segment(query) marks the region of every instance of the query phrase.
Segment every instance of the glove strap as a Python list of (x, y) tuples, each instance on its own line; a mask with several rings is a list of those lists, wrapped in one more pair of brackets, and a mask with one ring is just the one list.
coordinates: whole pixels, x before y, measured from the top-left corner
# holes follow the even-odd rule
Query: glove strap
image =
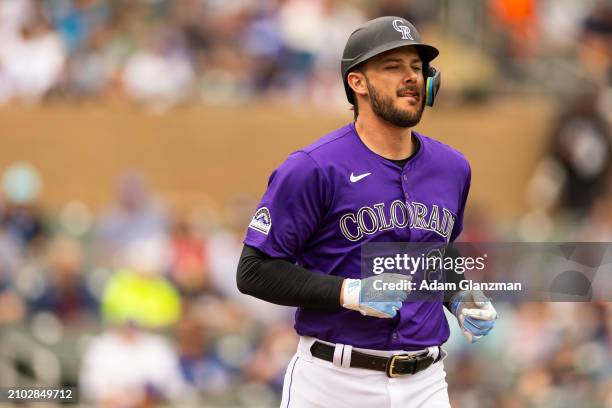
[(361, 279), (346, 279), (343, 290), (343, 307), (353, 310), (360, 311)]
[(466, 294), (465, 290), (460, 292), (456, 293), (452, 298), (449, 303), (450, 305), (450, 309), (451, 313), (457, 317), (457, 310), (459, 306), (459, 304), (463, 301)]

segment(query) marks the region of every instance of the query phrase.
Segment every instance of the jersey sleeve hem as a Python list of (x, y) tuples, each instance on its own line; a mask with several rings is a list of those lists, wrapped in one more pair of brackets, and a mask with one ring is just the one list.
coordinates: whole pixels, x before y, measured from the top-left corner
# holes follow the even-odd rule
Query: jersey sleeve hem
[(268, 245), (264, 242), (259, 242), (252, 238), (247, 236), (243, 241), (243, 245), (244, 244), (257, 249), (272, 258), (285, 260), (292, 261), (292, 259), (285, 254), (275, 250)]

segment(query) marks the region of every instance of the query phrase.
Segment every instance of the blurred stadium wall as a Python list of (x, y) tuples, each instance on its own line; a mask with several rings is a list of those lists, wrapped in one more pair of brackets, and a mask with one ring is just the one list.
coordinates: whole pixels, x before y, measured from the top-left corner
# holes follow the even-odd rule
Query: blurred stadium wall
[[(300, 111), (279, 106), (213, 107), (195, 106), (158, 115), (136, 110), (128, 106), (79, 106), (61, 104), (24, 109), (16, 107), (0, 109), (0, 133), (3, 139), (0, 154), (0, 170), (17, 160), (27, 161), (39, 169), (44, 189), (40, 199), (43, 206), (57, 209), (69, 200), (78, 199), (97, 210), (106, 203), (118, 177), (126, 169), (138, 169), (147, 175), (157, 192), (168, 199), (179, 199), (183, 204), (196, 205), (202, 193), (220, 204), (239, 191), (258, 196), (264, 191), (268, 175), (291, 152), (351, 120), (351, 112), (328, 114), (306, 107)], [(473, 167), (473, 184), (471, 199), (495, 214), (498, 219), (514, 219), (524, 211), (524, 192), (536, 160), (542, 155), (551, 121), (551, 105), (543, 101), (516, 98), (485, 105), (458, 107), (440, 107), (426, 112), (418, 130), (458, 149), (467, 156)]]

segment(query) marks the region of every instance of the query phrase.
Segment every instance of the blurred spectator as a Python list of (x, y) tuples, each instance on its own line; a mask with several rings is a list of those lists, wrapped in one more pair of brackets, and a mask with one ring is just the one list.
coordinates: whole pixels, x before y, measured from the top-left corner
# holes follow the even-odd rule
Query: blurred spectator
[(153, 237), (166, 237), (169, 222), (165, 208), (151, 193), (143, 176), (136, 172), (127, 172), (122, 175), (119, 181), (116, 192), (116, 201), (111, 209), (102, 216), (98, 224), (97, 238), (99, 242), (99, 261), (104, 265), (114, 258), (118, 250), (127, 246), (132, 242)]
[(214, 33), (211, 27), (212, 22), (211, 16), (208, 12), (206, 3), (204, 2), (189, 0), (177, 0), (172, 3), (172, 16), (177, 26), (183, 33), (190, 49), (194, 50), (196, 54), (205, 52), (209, 50), (214, 39)]
[(325, 35), (324, 16), (327, 0), (286, 0), (281, 6), (278, 14), (280, 34), (285, 47), (285, 53), (282, 58), (286, 71), (288, 86), (296, 91), (304, 91), (303, 87), (310, 79), (315, 60), (316, 52), (324, 48)]
[(229, 370), (215, 354), (213, 344), (211, 344), (212, 336), (205, 332), (205, 326), (199, 314), (198, 308), (186, 307), (185, 312), (177, 327), (176, 337), (181, 369), (184, 379), (200, 391), (209, 395), (222, 394), (228, 391), (232, 385)]
[(284, 322), (269, 328), (263, 339), (262, 343), (251, 359), (245, 370), (248, 377), (252, 380), (271, 385), (278, 394), (282, 392), (284, 373), (285, 375), (287, 361), (290, 360), (297, 345), (296, 337), (293, 328)]
[(254, 322), (251, 318), (249, 311), (234, 301), (215, 294), (202, 294), (196, 299), (191, 299), (191, 306), (192, 312), (196, 314), (202, 325), (207, 338), (213, 338), (219, 340), (224, 336), (233, 333), (246, 333), (252, 326)]
[(123, 84), (128, 95), (135, 100), (148, 106), (155, 110), (162, 111), (183, 101), (188, 95), (194, 80), (194, 74), (189, 55), (185, 47), (184, 39), (177, 30), (169, 29), (157, 31), (151, 38), (142, 39), (146, 43), (127, 60), (123, 74)]
[(502, 34), (506, 39), (505, 45), (508, 55), (521, 58), (532, 56), (534, 48), (538, 26), (537, 6), (535, 0), (490, 0), (491, 14), (493, 23), (498, 24), (498, 28), (505, 30)]
[(579, 235), (580, 241), (591, 242), (612, 242), (612, 195), (609, 190), (606, 195), (596, 200), (591, 211), (580, 230), (580, 234)]
[(88, 41), (102, 30), (109, 22), (111, 15), (111, 5), (108, 1), (102, 0), (72, 0), (70, 1), (59, 1), (60, 6), (52, 7), (48, 10), (52, 13), (56, 30), (60, 34), (69, 53), (73, 53), (79, 49), (87, 45)]
[(10, 282), (19, 269), (23, 262), (23, 253), (20, 241), (17, 241), (13, 235), (7, 231), (4, 227), (0, 227), (0, 282)]
[(559, 116), (550, 141), (549, 154), (544, 160), (545, 166), (541, 166), (535, 176), (532, 194), (530, 201), (534, 207), (555, 203), (563, 210), (568, 210), (573, 216), (582, 217), (591, 209), (594, 202), (605, 193), (609, 187), (610, 173), (612, 162), (612, 136), (609, 131), (609, 127), (605, 120), (597, 110), (596, 102), (597, 98), (593, 93), (587, 92), (574, 100), (566, 111)]
[(589, 15), (584, 21), (581, 41), (579, 43), (579, 54), (582, 65), (586, 71), (589, 80), (601, 86), (610, 86), (612, 79), (612, 46), (612, 5), (609, 1), (603, 0), (599, 0)]
[(185, 397), (185, 387), (179, 369), (178, 357), (170, 344), (162, 337), (142, 331), (131, 325), (125, 325), (115, 330), (104, 333), (92, 340), (84, 354), (80, 377), (81, 397), (86, 401), (99, 406), (114, 407), (148, 407), (160, 402), (175, 402)]
[(545, 41), (542, 52), (549, 55), (560, 54), (571, 52), (580, 36), (583, 22), (592, 7), (591, 1), (583, 1), (577, 2), (573, 0), (544, 0), (539, 2), (538, 7), (538, 14), (540, 17), (543, 40)]
[(65, 324), (77, 326), (89, 320), (97, 314), (97, 304), (87, 288), (83, 279), (84, 272), (83, 267), (83, 250), (79, 241), (60, 236), (55, 238), (50, 244), (47, 250), (47, 264), (44, 271), (45, 281), (44, 287), (33, 300), (33, 312), (43, 311), (51, 312)]
[(11, 205), (6, 208), (2, 218), (3, 227), (12, 235), (15, 240), (21, 244), (33, 242), (36, 238), (41, 237), (44, 233), (44, 229), (42, 216), (38, 213), (38, 209), (30, 205)]
[(26, 313), (26, 306), (22, 298), (16, 292), (0, 281), (0, 328), (6, 325), (17, 323), (23, 319)]
[(501, 86), (505, 86), (510, 89), (515, 89), (522, 83), (528, 82), (532, 72), (531, 68), (537, 52), (540, 38), (539, 19), (537, 13), (536, 0), (489, 0), (487, 3), (489, 12), (486, 20), (489, 25), (484, 38), (488, 43), (489, 54), (496, 56), (498, 69), (500, 74)]
[(282, 71), (284, 44), (281, 35), (278, 18), (277, 10), (271, 6), (267, 6), (253, 11), (244, 33), (244, 52), (251, 61), (253, 70), (250, 86), (255, 93), (264, 93), (273, 90), (282, 88)]
[(161, 328), (170, 326), (178, 321), (181, 311), (181, 300), (175, 287), (161, 275), (167, 264), (167, 251), (166, 242), (160, 238), (132, 242), (126, 248), (123, 258), (126, 268), (118, 270), (109, 279), (102, 295), (102, 316), (105, 321), (112, 324), (122, 324), (126, 322), (131, 322), (146, 328)]
[(176, 222), (171, 237), (171, 259), (169, 271), (169, 275), (171, 279), (184, 294), (194, 294), (209, 288), (209, 254), (205, 239), (197, 234), (196, 230), (187, 218), (179, 218)]
[(35, 9), (35, 3), (31, 0), (3, 0), (0, 4), (0, 41), (5, 37), (11, 37), (17, 35), (23, 26), (25, 26), (33, 17)]
[(6, 206), (0, 214), (0, 217), (3, 228), (14, 238), (17, 243), (21, 245), (32, 242), (37, 238), (43, 235), (44, 231), (43, 218), (36, 206), (36, 201), (40, 193), (42, 183), (37, 169), (33, 166), (26, 162), (17, 162), (8, 167), (3, 176), (3, 188), (6, 199)]
[(107, 55), (108, 51), (104, 47), (104, 37), (102, 33), (96, 36), (93, 36), (83, 48), (76, 51), (70, 60), (67, 69), (67, 76), (68, 82), (66, 88), (72, 96), (78, 98), (97, 97), (104, 96), (106, 90), (112, 80), (113, 68), (115, 68)]
[(327, 0), (324, 4), (323, 12), (320, 23), (325, 46), (317, 49), (313, 69), (313, 74), (311, 83), (310, 100), (325, 110), (332, 103), (338, 106), (345, 106), (346, 101), (342, 82), (338, 80), (338, 65), (347, 39), (354, 29), (365, 22), (366, 18), (365, 13), (353, 4), (346, 2)]
[(34, 17), (23, 23), (16, 35), (5, 35), (0, 38), (0, 86), (0, 101), (12, 98), (17, 98), (27, 102), (36, 102), (44, 98), (51, 89), (59, 84), (66, 59), (66, 54), (58, 34), (51, 28), (40, 7), (35, 7)]

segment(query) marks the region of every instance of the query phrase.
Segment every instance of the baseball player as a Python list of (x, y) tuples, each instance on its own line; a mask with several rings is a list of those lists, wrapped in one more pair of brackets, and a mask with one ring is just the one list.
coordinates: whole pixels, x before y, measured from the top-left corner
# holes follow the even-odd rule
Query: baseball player
[[(472, 342), (487, 334), (495, 323), (497, 315), (489, 300), (466, 291), (453, 292), (448, 302), (407, 301), (411, 285), (396, 285), (381, 298), (371, 300), (368, 295), (377, 276), (362, 278), (360, 267), (362, 245), (375, 242), (453, 242), (461, 232), (464, 209), (470, 184), (470, 166), (461, 153), (412, 129), (420, 120), (425, 105), (432, 106), (440, 84), (440, 74), (429, 64), (439, 53), (435, 47), (423, 44), (415, 27), (404, 18), (388, 16), (371, 20), (351, 34), (343, 53), (341, 72), (348, 101), (353, 105), (355, 121), (326, 135), (311, 145), (294, 152), (271, 175), (267, 189), (248, 227), (237, 273), (237, 283), (241, 292), (278, 304), (297, 307), (295, 328), (300, 338), (297, 353), (287, 365), (281, 407), (450, 407), (442, 360), (446, 355), (441, 346), (449, 337), (449, 328), (444, 312), (444, 305), (455, 315), (464, 334)], [(399, 273), (383, 273), (386, 282), (399, 283), (410, 279)]]

